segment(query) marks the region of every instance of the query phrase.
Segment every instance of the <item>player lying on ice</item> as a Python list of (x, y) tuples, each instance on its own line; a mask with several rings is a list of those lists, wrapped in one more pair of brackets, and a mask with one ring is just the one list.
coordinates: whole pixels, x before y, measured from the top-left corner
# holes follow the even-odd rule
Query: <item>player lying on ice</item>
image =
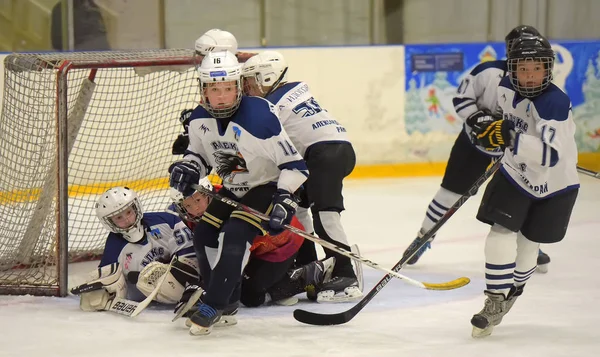
[[(297, 303), (298, 299), (295, 295), (306, 291), (309, 299), (315, 300), (318, 289), (329, 278), (335, 262), (335, 258), (330, 258), (323, 261), (315, 261), (298, 268), (293, 268), (295, 258), (302, 243), (303, 238), (287, 230), (277, 235), (260, 235), (255, 238), (250, 248), (251, 253), (248, 263), (244, 269), (243, 278), (232, 294), (231, 303), (224, 311), (219, 325), (236, 323), (235, 315), (240, 302), (247, 307), (257, 307), (270, 301), (280, 305), (292, 305)], [(178, 190), (172, 189), (171, 194), (173, 202), (169, 209), (176, 212), (192, 231), (201, 219), (212, 198), (197, 191), (185, 198)], [(196, 310), (191, 306), (196, 303), (203, 292), (203, 284), (201, 280), (198, 285), (191, 285), (187, 287), (181, 302), (176, 308), (175, 312), (187, 317), (191, 316)], [(200, 180), (200, 185), (212, 192), (216, 192), (220, 189), (219, 185), (213, 186), (207, 178)], [(289, 224), (297, 228), (304, 229), (295, 216)], [(190, 327), (190, 320), (185, 323)]]
[(198, 265), (193, 246), (191, 231), (178, 216), (168, 212), (143, 212), (137, 193), (126, 187), (114, 187), (102, 194), (96, 204), (97, 217), (110, 232), (106, 241), (102, 259), (97, 269), (89, 273), (88, 284), (100, 282), (104, 288), (80, 294), (80, 308), (85, 311), (97, 311), (108, 310), (114, 298), (124, 298), (140, 302), (153, 291), (156, 283), (167, 271), (168, 264), (174, 255), (178, 257), (167, 275), (155, 300), (162, 303), (175, 304), (180, 300), (186, 285), (193, 284), (199, 280)]

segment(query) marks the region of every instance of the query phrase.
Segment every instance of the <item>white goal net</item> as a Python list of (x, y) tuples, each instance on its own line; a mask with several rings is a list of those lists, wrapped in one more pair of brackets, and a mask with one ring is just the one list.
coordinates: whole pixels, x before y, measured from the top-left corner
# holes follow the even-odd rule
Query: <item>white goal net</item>
[(90, 258), (101, 253), (107, 233), (96, 219), (94, 205), (98, 195), (112, 186), (125, 185), (142, 192), (142, 203), (146, 211), (164, 209), (169, 200), (164, 190), (167, 186), (168, 165), (176, 159), (171, 153), (171, 145), (182, 128), (178, 120), (180, 111), (197, 105), (199, 98), (192, 50), (152, 50), (148, 51), (41, 54), (14, 54), (6, 56), (0, 134), (0, 294), (67, 295), (67, 262)]

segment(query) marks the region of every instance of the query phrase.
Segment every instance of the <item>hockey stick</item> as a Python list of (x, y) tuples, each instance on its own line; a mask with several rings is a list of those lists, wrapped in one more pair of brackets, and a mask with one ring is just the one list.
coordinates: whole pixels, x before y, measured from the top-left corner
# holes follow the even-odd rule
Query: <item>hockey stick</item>
[[(107, 311), (130, 317), (135, 317), (141, 313), (154, 299), (158, 294), (165, 280), (166, 276), (170, 271), (174, 263), (177, 259), (177, 255), (174, 255), (171, 260), (167, 268), (167, 270), (159, 279), (156, 286), (150, 294), (143, 300), (139, 302), (122, 298), (113, 298), (110, 302), (110, 307), (105, 311)], [(104, 288), (103, 284), (99, 282), (89, 284), (83, 284), (71, 289), (71, 293), (75, 295), (80, 295), (80, 294), (102, 289)]]
[[(462, 277), (448, 282), (440, 283), (429, 283), (418, 281), (383, 267), (350, 251), (348, 251), (334, 244), (307, 233), (295, 227), (288, 225), (284, 225), (284, 228), (294, 233), (325, 247), (335, 251), (342, 255), (378, 270), (386, 272), (391, 277), (395, 277), (417, 287), (430, 290), (452, 290), (467, 285), (470, 281), (467, 277)], [(266, 222), (271, 218), (265, 214), (231, 199), (219, 195), (199, 185), (192, 185), (190, 187), (198, 191), (233, 207), (240, 209), (257, 217)]]
[(584, 167), (577, 166), (577, 170), (581, 173), (595, 178), (600, 179), (600, 172), (597, 172), (583, 168)]
[[(296, 320), (305, 324), (318, 325), (339, 325), (348, 322), (358, 314), (379, 292), (392, 278), (389, 274), (381, 279), (373, 289), (366, 295), (354, 306), (348, 310), (339, 313), (331, 314), (320, 314), (300, 309), (296, 309), (293, 315)], [(479, 188), (498, 170), (501, 165), (501, 161), (499, 158), (472, 186), (464, 195), (460, 197), (457, 201), (440, 219), (433, 227), (420, 238), (419, 243), (392, 268), (393, 271), (399, 271), (413, 255), (427, 243), (434, 235), (448, 220), (471, 196), (475, 195)]]

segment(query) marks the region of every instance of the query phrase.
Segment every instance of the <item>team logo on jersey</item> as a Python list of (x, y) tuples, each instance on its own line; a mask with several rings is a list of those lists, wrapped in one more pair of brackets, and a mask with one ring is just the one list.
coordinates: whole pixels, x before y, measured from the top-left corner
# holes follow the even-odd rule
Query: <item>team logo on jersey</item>
[(240, 128), (236, 126), (233, 126), (234, 138), (237, 141), (239, 141), (239, 139), (242, 133)]
[(527, 165), (525, 163), (521, 163), (519, 164), (519, 168), (522, 172), (526, 172), (527, 168)]
[(216, 169), (218, 174), (222, 179), (227, 181), (232, 182), (234, 178), (237, 174), (244, 173), (248, 172), (246, 163), (243, 157), (239, 152), (236, 154), (232, 154), (225, 152), (220, 151), (214, 153), (215, 160), (218, 165)]
[(204, 124), (203, 123), (200, 127), (200, 129), (204, 132), (202, 133), (206, 134), (206, 132), (210, 131), (208, 127)]
[(162, 238), (160, 232), (161, 231), (157, 228), (152, 228), (150, 231), (150, 233), (154, 238), (158, 240)]

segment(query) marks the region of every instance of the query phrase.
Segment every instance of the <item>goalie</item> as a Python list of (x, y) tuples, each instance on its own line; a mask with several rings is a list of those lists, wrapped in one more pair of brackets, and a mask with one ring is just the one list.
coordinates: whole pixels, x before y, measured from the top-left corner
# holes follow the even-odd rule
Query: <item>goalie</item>
[[(100, 311), (110, 309), (113, 298), (124, 298), (136, 301), (141, 301), (152, 292), (164, 274), (165, 279), (155, 299), (159, 303), (174, 304), (180, 300), (186, 284), (199, 284), (199, 271), (192, 240), (192, 233), (177, 215), (167, 212), (152, 212), (144, 213), (136, 192), (126, 187), (114, 187), (103, 193), (96, 203), (96, 212), (99, 220), (110, 231), (105, 244), (103, 256), (98, 268), (90, 273), (86, 286), (96, 287), (80, 294), (80, 308), (85, 311)], [(168, 264), (175, 254), (178, 258), (169, 271)]]

